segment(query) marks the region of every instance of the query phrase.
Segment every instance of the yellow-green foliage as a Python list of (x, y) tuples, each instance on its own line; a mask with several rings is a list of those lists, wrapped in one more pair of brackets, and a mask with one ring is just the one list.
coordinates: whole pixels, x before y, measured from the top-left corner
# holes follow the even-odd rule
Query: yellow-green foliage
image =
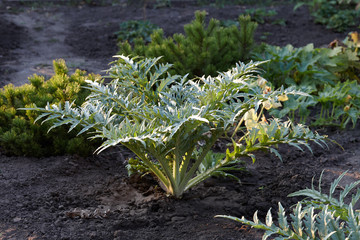
[(81, 105), (85, 100), (89, 93), (89, 91), (83, 88), (86, 79), (96, 80), (97, 76), (92, 74), (87, 75), (85, 71), (77, 70), (71, 75), (68, 74), (68, 70), (63, 59), (53, 61), (55, 75), (46, 82), (43, 76), (34, 75), (28, 78), (30, 83), (17, 87), (11, 84), (5, 86), (0, 92), (0, 142), (1, 150), (10, 155), (43, 156), (63, 154), (67, 153), (85, 155), (91, 154), (93, 150), (92, 143), (86, 140), (86, 136), (77, 137), (73, 134), (68, 135), (66, 127), (56, 129), (47, 134), (51, 122), (42, 124), (39, 122), (33, 123), (39, 114), (39, 112), (18, 110), (20, 108), (38, 106), (44, 106), (48, 103), (56, 103), (68, 101), (75, 101), (75, 105)]
[(254, 41), (253, 39), (254, 33), (257, 27), (257, 23), (251, 21), (251, 16), (240, 16), (238, 20), (241, 29), (234, 25), (227, 27), (221, 27), (220, 22), (215, 19), (211, 19), (206, 27), (206, 11), (197, 11), (195, 14), (195, 20), (184, 26), (185, 35), (181, 34), (174, 34), (173, 37), (165, 38), (162, 29), (155, 31), (151, 36), (151, 42), (147, 45), (144, 40), (140, 38), (134, 41), (134, 46), (131, 46), (128, 42), (120, 43), (120, 54), (135, 56), (143, 56), (149, 58), (162, 56), (161, 63), (169, 63), (173, 64), (172, 74), (177, 74), (184, 75), (189, 73), (189, 77), (208, 75), (216, 76), (219, 71), (224, 71), (235, 65), (236, 62), (249, 60)]

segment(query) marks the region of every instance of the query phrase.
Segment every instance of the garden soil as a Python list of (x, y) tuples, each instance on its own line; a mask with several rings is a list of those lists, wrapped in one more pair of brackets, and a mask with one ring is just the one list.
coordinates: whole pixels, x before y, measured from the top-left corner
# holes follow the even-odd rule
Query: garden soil
[[(328, 142), (328, 149), (312, 144), (313, 152), (299, 150), (288, 146), (279, 146), (283, 161), (270, 154), (259, 152), (255, 164), (246, 158), (247, 171), (234, 173), (241, 181), (211, 178), (188, 192), (179, 200), (165, 195), (150, 176), (127, 176), (126, 161), (131, 155), (128, 150), (119, 147), (111, 149), (104, 153), (86, 158), (75, 156), (61, 156), (45, 158), (17, 157), (0, 155), (0, 239), (122, 239), (237, 239), (242, 240), (261, 239), (262, 232), (225, 219), (213, 218), (218, 214), (251, 217), (257, 209), (262, 220), (269, 208), (275, 213), (279, 201), (287, 208), (298, 202), (299, 198), (288, 198), (287, 194), (311, 186), (312, 178), (318, 179), (324, 169), (324, 192), (328, 187), (330, 182), (344, 171), (348, 171), (340, 187), (360, 178), (360, 125), (354, 128), (341, 131), (337, 129), (314, 129), (334, 140), (339, 144)], [(52, 75), (52, 59), (64, 58), (71, 70), (78, 68), (97, 73), (107, 68), (117, 50), (115, 33), (122, 21), (144, 18), (144, 9), (136, 5), (128, 6), (120, 1), (116, 6), (105, 5), (99, 6), (80, 6), (38, 5), (24, 6), (14, 1), (0, 1), (0, 86), (13, 83), (18, 86), (27, 82), (27, 77), (34, 73), (48, 77)], [(294, 12), (292, 5), (279, 5), (271, 6), (279, 12), (277, 17), (286, 21), (285, 27), (268, 23), (259, 26), (256, 36), (257, 42), (264, 41), (273, 44), (283, 46), (289, 43), (299, 47), (311, 43), (318, 47), (327, 45), (335, 39), (343, 39), (347, 35), (333, 32), (313, 23), (307, 9), (303, 7)], [(245, 10), (245, 6), (233, 6), (221, 8), (196, 6), (175, 1), (171, 8), (146, 8), (146, 18), (163, 28), (167, 35), (183, 31), (183, 25), (192, 21), (195, 10), (206, 9), (210, 16), (218, 19), (234, 19)], [(223, 142), (218, 142), (217, 149), (223, 149)]]

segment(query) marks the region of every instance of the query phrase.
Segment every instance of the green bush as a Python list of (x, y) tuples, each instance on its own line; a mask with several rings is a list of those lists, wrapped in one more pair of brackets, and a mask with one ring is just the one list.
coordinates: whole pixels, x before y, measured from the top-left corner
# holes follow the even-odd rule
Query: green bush
[(57, 60), (53, 62), (55, 74), (50, 80), (45, 81), (43, 77), (36, 74), (28, 78), (30, 83), (17, 87), (11, 84), (5, 86), (0, 91), (0, 142), (1, 150), (10, 155), (36, 156), (36, 157), (52, 155), (58, 155), (68, 153), (73, 154), (86, 155), (91, 154), (94, 148), (90, 142), (86, 141), (86, 137), (82, 136), (76, 137), (75, 134), (67, 134), (67, 130), (63, 128), (57, 129), (49, 134), (47, 134), (48, 129), (52, 122), (42, 125), (33, 122), (39, 114), (35, 112), (17, 110), (20, 108), (36, 106), (46, 106), (47, 102), (54, 103), (58, 103), (68, 101), (74, 101), (75, 105), (82, 105), (90, 91), (82, 88), (85, 84), (85, 79), (97, 80), (96, 75), (86, 75), (85, 71), (76, 70), (74, 74), (68, 76), (68, 70), (64, 60)]
[(215, 76), (218, 71), (224, 71), (235, 65), (236, 62), (249, 60), (251, 51), (254, 43), (253, 38), (254, 32), (258, 24), (251, 21), (250, 16), (240, 16), (238, 20), (240, 26), (240, 30), (234, 25), (227, 27), (221, 27), (219, 20), (211, 19), (207, 27), (205, 23), (206, 11), (197, 11), (195, 14), (195, 20), (189, 24), (184, 26), (185, 34), (174, 34), (173, 37), (165, 38), (162, 30), (155, 31), (151, 36), (151, 42), (147, 45), (143, 39), (138, 39), (134, 41), (134, 48), (127, 42), (119, 44), (120, 50), (120, 54), (133, 56), (154, 57), (162, 56), (161, 62), (173, 64), (171, 73), (182, 75), (189, 74), (189, 77), (208, 75)]

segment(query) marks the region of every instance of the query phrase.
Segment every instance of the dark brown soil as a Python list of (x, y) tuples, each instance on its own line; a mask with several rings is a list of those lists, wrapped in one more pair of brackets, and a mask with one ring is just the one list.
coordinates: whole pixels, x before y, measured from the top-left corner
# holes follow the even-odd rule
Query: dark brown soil
[[(74, 156), (62, 156), (38, 159), (34, 158), (0, 156), (0, 239), (191, 239), (261, 239), (261, 231), (250, 229), (228, 220), (213, 218), (218, 214), (226, 214), (251, 218), (256, 209), (263, 218), (269, 208), (277, 209), (277, 203), (281, 202), (285, 207), (289, 207), (299, 199), (287, 198), (287, 194), (310, 186), (312, 177), (318, 178), (321, 171), (325, 169), (324, 182), (328, 183), (345, 170), (350, 170), (341, 185), (360, 178), (360, 125), (353, 129), (342, 131), (334, 129), (319, 129), (323, 134), (327, 134), (343, 146), (344, 150), (331, 142), (328, 150), (312, 144), (313, 154), (286, 146), (280, 146), (283, 162), (268, 153), (259, 153), (255, 164), (248, 163), (248, 171), (235, 173), (242, 180), (240, 184), (228, 179), (210, 179), (187, 193), (179, 200), (168, 197), (159, 189), (150, 177), (128, 177), (125, 168), (128, 151), (119, 147), (97, 156), (82, 158)], [(105, 69), (117, 49), (114, 34), (121, 21), (142, 18), (142, 9), (134, 7), (112, 6), (62, 6), (31, 9), (12, 4), (10, 9), (0, 2), (0, 73), (2, 84), (12, 82), (18, 84), (26, 82), (21, 75), (35, 73), (52, 74), (48, 71), (52, 59), (63, 58), (72, 63), (72, 68), (82, 67), (95, 72)], [(321, 26), (313, 24), (306, 8), (301, 8), (294, 13), (291, 5), (275, 5), (279, 17), (286, 20), (286, 27), (267, 23), (258, 27), (257, 39), (268, 31), (266, 42), (273, 44), (302, 46), (312, 42), (317, 46), (326, 45), (336, 38), (344, 39), (345, 35), (332, 32)], [(212, 7), (201, 7), (178, 4), (171, 8), (147, 9), (147, 18), (165, 29), (167, 35), (182, 31), (182, 26), (192, 20), (195, 9), (206, 9), (211, 17), (221, 19), (236, 18), (243, 10), (244, 6), (232, 6), (219, 9)]]

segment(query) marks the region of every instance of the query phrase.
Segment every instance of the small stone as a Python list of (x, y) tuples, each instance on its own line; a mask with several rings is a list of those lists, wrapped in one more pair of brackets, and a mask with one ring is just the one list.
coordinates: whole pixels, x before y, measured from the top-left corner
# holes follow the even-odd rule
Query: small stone
[(15, 217), (13, 220), (14, 223), (17, 223), (21, 221), (23, 219), (19, 217)]
[(171, 221), (174, 222), (180, 222), (185, 220), (186, 218), (187, 217), (175, 216), (171, 218)]
[(135, 214), (135, 210), (130, 210), (129, 214), (130, 216), (134, 216)]
[(43, 223), (45, 224), (42, 224), (40, 228), (40, 232), (43, 234), (44, 234), (48, 231), (46, 230), (47, 228), (47, 224)]
[(90, 238), (95, 239), (97, 236), (97, 232), (93, 232), (95, 231), (92, 232), (89, 234)]
[(23, 204), (21, 203), (17, 203), (16, 206), (18, 208), (22, 208), (23, 206)]
[(122, 230), (118, 230), (114, 232), (114, 237), (120, 237), (124, 234)]

